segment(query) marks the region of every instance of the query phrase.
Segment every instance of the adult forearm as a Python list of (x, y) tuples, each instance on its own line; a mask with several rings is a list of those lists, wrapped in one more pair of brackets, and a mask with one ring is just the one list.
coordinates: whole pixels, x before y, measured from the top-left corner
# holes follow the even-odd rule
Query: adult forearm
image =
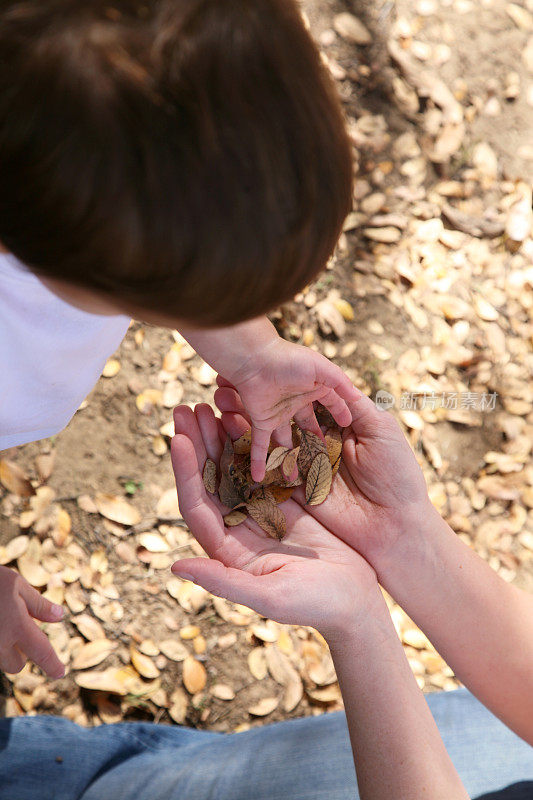
[(415, 800), (430, 797), (434, 800), (464, 800), (468, 796), (447, 753), (430, 711), (409, 667), (384, 601), (378, 619), (370, 618), (366, 630), (333, 639), (329, 642), (343, 697), (353, 753), (361, 800)]
[(424, 632), (461, 681), (489, 708), (520, 736), (533, 744), (533, 598), (504, 581), (472, 550), (462, 542), (436, 512), (429, 510), (426, 518), (421, 520), (410, 536), (403, 536), (398, 549), (381, 564), (374, 565), (380, 582)]
[(202, 358), (223, 376), (232, 381), (236, 379), (241, 369), (250, 362), (254, 355), (271, 342), (280, 339), (275, 328), (267, 317), (260, 317), (232, 326), (207, 329), (181, 328), (180, 332)]

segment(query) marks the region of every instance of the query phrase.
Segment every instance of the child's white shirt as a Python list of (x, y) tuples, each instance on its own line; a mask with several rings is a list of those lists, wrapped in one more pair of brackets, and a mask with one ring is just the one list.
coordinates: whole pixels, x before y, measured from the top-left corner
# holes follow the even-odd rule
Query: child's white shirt
[(129, 318), (121, 315), (111, 316), (97, 315), (80, 310), (62, 300), (53, 293), (12, 255), (0, 252), (0, 450), (54, 435), (64, 428), (99, 378), (106, 361), (119, 345), (128, 328)]

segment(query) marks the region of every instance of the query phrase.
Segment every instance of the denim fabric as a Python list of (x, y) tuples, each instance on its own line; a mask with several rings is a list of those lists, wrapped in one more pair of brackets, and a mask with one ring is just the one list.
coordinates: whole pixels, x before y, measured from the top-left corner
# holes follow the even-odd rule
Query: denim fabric
[[(54, 717), (24, 717), (0, 720), (0, 800), (319, 800), (357, 800), (358, 795), (345, 714), (338, 712), (271, 724), (233, 735), (146, 723), (123, 723), (84, 730), (68, 720)], [(448, 751), (471, 797), (477, 800), (533, 800), (533, 749), (508, 729), (464, 688), (453, 692), (430, 694), (425, 696)]]

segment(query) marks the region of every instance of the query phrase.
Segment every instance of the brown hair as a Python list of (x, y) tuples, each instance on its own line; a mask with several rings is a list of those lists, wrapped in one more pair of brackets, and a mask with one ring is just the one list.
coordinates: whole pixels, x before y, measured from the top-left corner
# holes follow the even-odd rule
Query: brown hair
[(0, 7), (0, 242), (37, 273), (90, 289), (119, 301), (174, 316), (199, 325), (225, 325), (259, 315), (293, 296), (323, 267), (333, 248), (351, 201), (351, 153), (338, 98), (293, 0), (90, 0), (2, 0)]

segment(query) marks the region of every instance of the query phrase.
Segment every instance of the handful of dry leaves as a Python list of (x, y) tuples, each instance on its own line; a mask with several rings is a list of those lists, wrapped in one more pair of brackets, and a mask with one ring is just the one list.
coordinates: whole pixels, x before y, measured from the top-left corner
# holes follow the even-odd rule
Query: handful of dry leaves
[(332, 481), (340, 465), (342, 445), (342, 430), (325, 407), (319, 406), (316, 411), (317, 420), (325, 431), (324, 440), (314, 433), (301, 429), (295, 422), (291, 422), (293, 448), (270, 444), (264, 480), (258, 484), (253, 481), (250, 468), (251, 430), (247, 431), (233, 443), (228, 435), (218, 469), (213, 460), (207, 458), (203, 471), (203, 480), (206, 490), (212, 494), (217, 494), (223, 504), (232, 510), (223, 518), (226, 526), (234, 526), (244, 522), (248, 515), (273, 538), (282, 539), (286, 533), (286, 517), (278, 505), (290, 498), (296, 487), (305, 483), (306, 504), (317, 505), (323, 502), (329, 494)]

